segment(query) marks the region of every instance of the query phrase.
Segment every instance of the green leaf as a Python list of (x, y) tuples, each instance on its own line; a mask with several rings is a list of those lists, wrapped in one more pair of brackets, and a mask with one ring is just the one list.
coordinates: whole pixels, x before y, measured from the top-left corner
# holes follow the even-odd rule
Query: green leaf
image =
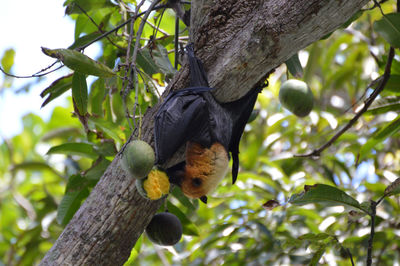
[(323, 240), (329, 237), (330, 237), (330, 235), (325, 233), (314, 234), (312, 233), (308, 233), (298, 237), (298, 239), (302, 240), (317, 241)]
[(314, 266), (318, 265), (318, 263), (324, 253), (325, 253), (326, 247), (325, 245), (322, 245), (313, 256), (309, 264), (309, 265)]
[(58, 176), (61, 177), (63, 177), (60, 173), (53, 168), (48, 165), (47, 163), (43, 162), (37, 162), (33, 161), (29, 162), (25, 162), (18, 164), (12, 166), (11, 171), (16, 171), (20, 170), (27, 171), (42, 171), (47, 170), (52, 172)]
[(89, 196), (89, 191), (86, 185), (88, 180), (79, 175), (74, 175), (69, 178), (68, 183), (66, 188), (66, 192), (58, 207), (57, 214), (57, 219), (58, 223), (62, 225), (66, 225), (70, 220), (81, 205), (82, 201)]
[(8, 73), (9, 73), (14, 63), (15, 54), (15, 50), (10, 48), (5, 51), (1, 60), (1, 64), (4, 71)]
[(115, 124), (109, 121), (105, 121), (105, 120), (93, 117), (89, 117), (89, 121), (91, 121), (92, 122), (113, 139), (113, 140), (117, 142), (121, 142), (122, 138), (118, 135), (117, 130), (118, 132), (118, 125)]
[(398, 194), (400, 194), (400, 178), (398, 178), (390, 184), (385, 190), (385, 196), (390, 196)]
[(389, 96), (391, 97), (387, 97), (376, 100), (373, 103), (365, 114), (374, 115), (386, 113), (390, 111), (394, 111), (395, 112), (399, 110), (400, 110), (400, 96)]
[(47, 155), (54, 154), (76, 155), (82, 156), (83, 157), (87, 157), (93, 159), (97, 158), (97, 154), (94, 152), (93, 147), (91, 144), (83, 143), (67, 143), (56, 146), (52, 146), (47, 153)]
[(302, 67), (297, 53), (296, 53), (285, 62), (287, 67), (289, 71), (293, 76), (297, 78), (301, 78), (303, 75), (303, 69)]
[(161, 46), (162, 45), (157, 45), (157, 47), (154, 51), (153, 49), (153, 57), (156, 64), (160, 69), (162, 73), (163, 73), (167, 76), (171, 77), (175, 74), (177, 70), (173, 67), (168, 57), (168, 53), (165, 47)]
[(373, 26), (374, 30), (380, 34), (391, 46), (398, 48), (400, 48), (400, 13), (392, 13), (384, 15), (382, 19), (374, 22)]
[(90, 110), (92, 115), (96, 115), (98, 117), (103, 117), (103, 112), (102, 105), (105, 99), (106, 93), (106, 89), (105, 85), (104, 80), (103, 78), (99, 78), (93, 82), (90, 89), (89, 98), (88, 103), (89, 101)]
[(111, 162), (108, 160), (102, 157), (101, 157), (97, 160), (96, 160), (90, 168), (84, 172), (83, 176), (89, 180), (99, 180)]
[(398, 94), (400, 91), (400, 75), (392, 74), (391, 74), (388, 81), (385, 86), (385, 91), (397, 92)]
[(168, 211), (176, 215), (179, 219), (182, 224), (183, 228), (183, 233), (186, 235), (199, 236), (199, 232), (195, 224), (192, 223), (181, 210), (171, 203), (169, 201), (167, 204)]
[(160, 68), (157, 65), (154, 61), (152, 57), (148, 48), (144, 48), (144, 49), (139, 51), (137, 55), (136, 64), (137, 62), (138, 66), (142, 68), (145, 73), (151, 76), (152, 75), (161, 72)]
[(42, 92), (40, 95), (43, 99), (46, 95), (49, 95), (45, 100), (41, 106), (42, 107), (46, 106), (47, 104), (61, 95), (72, 87), (72, 74), (71, 74), (64, 76), (56, 80), (48, 87), (44, 90)]
[(72, 84), (72, 95), (74, 103), (80, 115), (83, 116), (87, 113), (88, 93), (85, 75), (78, 72), (73, 73)]
[(183, 205), (189, 210), (195, 210), (197, 209), (189, 199), (182, 193), (181, 189), (176, 186), (173, 189), (171, 194)]
[(83, 54), (77, 51), (68, 49), (50, 49), (42, 47), (42, 52), (47, 55), (51, 57), (56, 58), (63, 62), (67, 67), (77, 72), (88, 75), (92, 75), (102, 77), (111, 77), (115, 75), (113, 71), (105, 65), (99, 62), (94, 60)]
[(123, 266), (134, 266), (138, 264), (136, 263), (135, 265), (135, 262), (137, 258), (140, 253), (141, 247), (142, 247), (143, 239), (143, 235), (145, 234), (142, 234), (136, 242), (134, 247), (132, 248), (129, 259), (125, 262)]
[(47, 141), (58, 138), (62, 139), (66, 139), (71, 137), (72, 136), (78, 136), (82, 134), (82, 133), (80, 129), (76, 127), (62, 127), (51, 130), (44, 134), (41, 139), (43, 141)]
[(367, 142), (361, 147), (360, 154), (360, 160), (364, 159), (365, 158), (369, 155), (371, 150), (378, 144), (384, 141), (384, 140), (398, 132), (400, 129), (400, 117), (398, 117), (398, 118), (385, 126), (373, 134), (373, 136), (369, 138)]
[(113, 140), (109, 139), (108, 140), (104, 140), (94, 146), (94, 149), (96, 153), (105, 157), (109, 156), (113, 156), (116, 155), (117, 151), (116, 146), (115, 148), (115, 143)]
[(323, 184), (316, 184), (312, 186), (305, 186), (305, 190), (299, 194), (294, 194), (290, 197), (289, 202), (296, 205), (303, 205), (313, 203), (327, 203), (334, 206), (343, 206), (345, 205), (359, 209), (365, 211), (361, 207), (358, 201), (341, 190), (335, 187)]

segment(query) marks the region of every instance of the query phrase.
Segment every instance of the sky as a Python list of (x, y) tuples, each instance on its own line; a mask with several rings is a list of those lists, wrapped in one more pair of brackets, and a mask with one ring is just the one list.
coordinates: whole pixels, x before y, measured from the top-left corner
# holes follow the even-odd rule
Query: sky
[[(0, 0), (0, 58), (6, 49), (14, 48), (16, 53), (12, 74), (25, 76), (33, 74), (53, 63), (54, 59), (44, 55), (41, 51), (41, 47), (53, 48), (66, 48), (74, 42), (74, 22), (68, 17), (64, 15), (65, 8), (63, 6), (64, 0), (43, 0), (39, 1), (25, 0)], [(25, 84), (29, 82), (33, 82), (37, 79), (14, 79), (13, 83), (13, 87), (0, 92), (0, 143), (3, 136), (9, 138), (17, 134), (22, 131), (22, 125), (21, 118), (26, 114), (32, 112), (46, 119), (48, 119), (54, 107), (60, 105), (66, 105), (66, 97), (69, 93), (52, 102), (43, 108), (40, 108), (44, 100), (38, 95), (53, 81), (69, 72), (65, 67), (61, 70), (48, 76), (42, 81), (34, 85), (28, 93), (13, 93)], [(85, 49), (85, 54), (92, 57), (98, 53), (98, 45)], [(0, 85), (5, 76), (0, 72)]]

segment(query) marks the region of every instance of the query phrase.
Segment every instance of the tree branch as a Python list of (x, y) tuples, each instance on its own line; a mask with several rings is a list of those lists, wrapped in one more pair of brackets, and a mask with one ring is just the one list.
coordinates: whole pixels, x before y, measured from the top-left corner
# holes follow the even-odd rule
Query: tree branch
[(389, 79), (390, 75), (392, 62), (394, 57), (394, 48), (390, 47), (388, 58), (385, 68), (385, 72), (381, 77), (379, 84), (370, 96), (364, 103), (363, 107), (344, 127), (340, 130), (326, 143), (319, 148), (307, 154), (294, 155), (294, 157), (316, 157), (320, 156), (321, 152), (332, 145), (339, 137), (355, 124), (358, 120), (368, 109), (372, 103), (376, 98), (383, 90)]

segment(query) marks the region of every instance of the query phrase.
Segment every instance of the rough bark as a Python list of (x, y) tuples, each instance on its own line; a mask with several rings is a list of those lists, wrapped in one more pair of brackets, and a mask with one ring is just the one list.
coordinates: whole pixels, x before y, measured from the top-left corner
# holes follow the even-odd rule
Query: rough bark
[[(351, 1), (337, 0), (280, 0), (198, 0), (192, 1), (191, 40), (195, 42), (196, 54), (204, 61), (211, 87), (216, 88), (215, 95), (220, 101), (229, 101), (237, 99), (265, 78), (268, 73), (298, 51), (336, 29), (369, 1), (367, 0), (355, 0)], [(133, 246), (154, 214), (162, 203), (162, 200), (150, 201), (144, 199), (136, 192), (134, 181), (125, 175), (119, 165), (120, 155), (117, 155), (91, 194), (67, 226), (51, 249), (42, 260), (41, 265), (122, 265), (127, 259)], [(158, 106), (148, 110), (143, 119), (142, 136), (145, 141), (153, 144), (153, 118)], [(188, 70), (185, 65), (169, 85), (168, 90), (184, 88), (187, 84)]]

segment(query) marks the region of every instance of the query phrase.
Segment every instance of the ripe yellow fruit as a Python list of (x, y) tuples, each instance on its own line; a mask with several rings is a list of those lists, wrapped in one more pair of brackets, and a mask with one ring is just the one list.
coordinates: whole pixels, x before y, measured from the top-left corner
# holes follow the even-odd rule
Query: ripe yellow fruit
[(283, 107), (287, 109), (297, 116), (304, 117), (308, 115), (311, 111), (313, 107), (313, 95), (311, 90), (306, 83), (300, 80), (290, 79), (281, 84), (279, 94), (279, 98), (281, 103)]
[(152, 200), (156, 200), (169, 193), (170, 185), (169, 179), (165, 172), (157, 169), (153, 169), (148, 175), (148, 177), (144, 179), (136, 179), (136, 187), (139, 193), (145, 198)]
[(154, 165), (155, 161), (155, 156), (153, 148), (145, 142), (140, 140), (136, 140), (131, 142), (126, 146), (122, 156), (122, 166), (124, 170), (128, 173), (134, 178), (141, 179), (146, 177), (149, 173)]

